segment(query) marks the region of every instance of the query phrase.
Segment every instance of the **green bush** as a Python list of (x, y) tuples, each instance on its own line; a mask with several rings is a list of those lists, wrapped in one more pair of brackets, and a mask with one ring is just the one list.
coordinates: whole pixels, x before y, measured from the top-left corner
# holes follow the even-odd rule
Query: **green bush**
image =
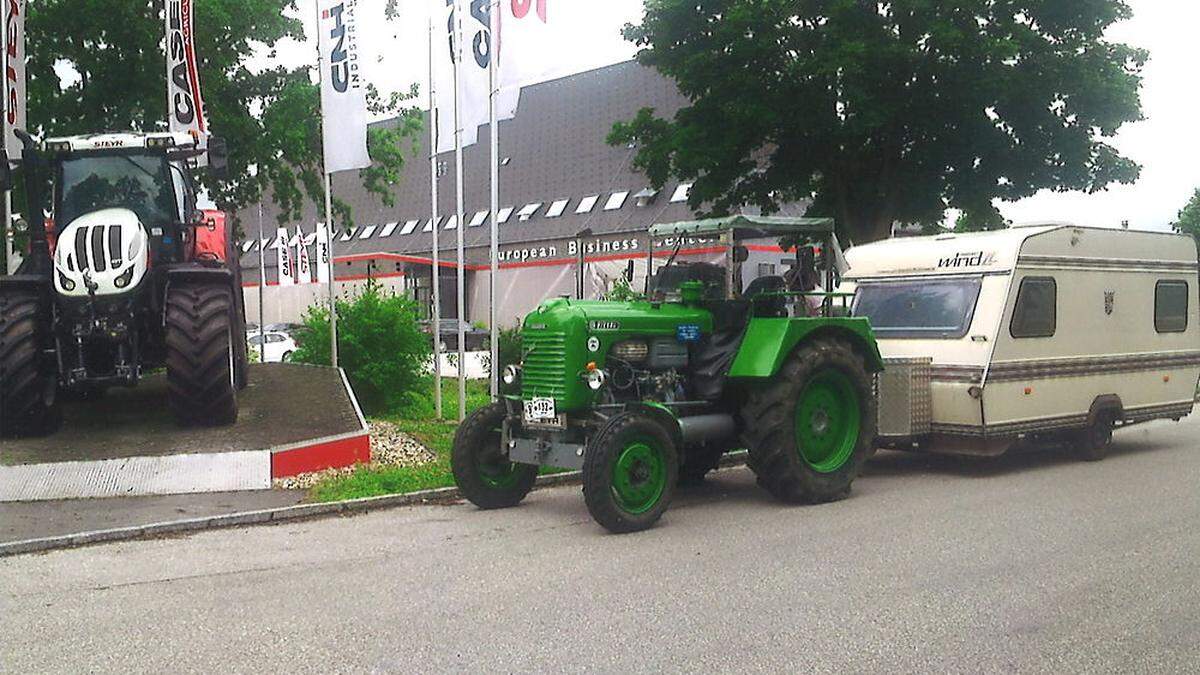
[[(383, 293), (377, 284), (368, 283), (362, 293), (348, 300), (338, 299), (339, 363), (345, 370), (365, 412), (375, 414), (399, 410), (426, 389), (428, 380), (425, 369), (431, 355), (431, 342), (428, 335), (419, 328), (417, 303), (405, 296)], [(330, 364), (330, 332), (328, 307), (314, 304), (306, 313), (304, 340), (292, 357), (295, 362), (322, 365)]]

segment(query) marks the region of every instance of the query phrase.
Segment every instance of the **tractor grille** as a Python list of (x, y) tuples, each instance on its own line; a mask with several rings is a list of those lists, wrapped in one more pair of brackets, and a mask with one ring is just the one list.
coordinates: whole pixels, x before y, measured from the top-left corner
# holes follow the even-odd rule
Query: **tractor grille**
[(523, 349), (526, 353), (523, 364), (522, 383), (523, 398), (545, 397), (560, 400), (566, 396), (569, 366), (566, 362), (566, 338), (564, 334), (556, 332), (527, 332), (522, 335)]
[(77, 264), (79, 271), (106, 272), (110, 260), (114, 270), (121, 268), (124, 253), (121, 248), (122, 229), (120, 225), (96, 225), (89, 227), (80, 227), (75, 233), (73, 265), (67, 265), (73, 272)]

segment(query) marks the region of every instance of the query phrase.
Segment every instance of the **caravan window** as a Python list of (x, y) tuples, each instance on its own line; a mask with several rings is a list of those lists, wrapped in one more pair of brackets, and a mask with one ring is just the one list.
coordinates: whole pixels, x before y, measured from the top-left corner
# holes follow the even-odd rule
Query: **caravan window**
[(1010, 325), (1010, 335), (1015, 338), (1052, 337), (1056, 331), (1056, 280), (1050, 277), (1028, 277), (1023, 279), (1019, 288), (1015, 307)]
[(1155, 295), (1155, 330), (1160, 333), (1186, 332), (1188, 324), (1188, 305), (1189, 287), (1187, 281), (1160, 281), (1156, 284)]
[(877, 336), (888, 338), (962, 338), (969, 329), (983, 280), (979, 277), (966, 278), (913, 281), (867, 282), (860, 284), (855, 297), (853, 309), (854, 315), (868, 318)]

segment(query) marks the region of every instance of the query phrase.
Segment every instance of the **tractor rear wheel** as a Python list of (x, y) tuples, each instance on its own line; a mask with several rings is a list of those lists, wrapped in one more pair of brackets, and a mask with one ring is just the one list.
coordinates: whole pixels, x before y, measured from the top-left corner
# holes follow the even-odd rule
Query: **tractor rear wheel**
[(778, 499), (795, 503), (822, 503), (844, 498), (873, 449), (876, 426), (875, 403), (871, 378), (860, 355), (848, 344), (834, 339), (818, 339), (796, 351), (768, 385), (752, 392), (743, 410), (743, 439), (749, 451), (748, 464), (755, 473), (759, 484)]
[(671, 502), (678, 478), (678, 454), (672, 437), (662, 425), (649, 416), (635, 412), (620, 414), (610, 419), (588, 445), (583, 472), (583, 491), (589, 512), (599, 524), (614, 533), (626, 533), (647, 529), (658, 521)]
[(507, 413), (503, 402), (495, 402), (470, 414), (457, 429), (452, 449), (451, 466), (455, 481), (464, 497), (481, 509), (493, 509), (513, 507), (520, 503), (531, 490), (537, 478), (538, 468), (531, 465), (509, 462), (502, 447), (502, 426)]
[(45, 334), (49, 331), (49, 319), (36, 292), (13, 290), (0, 293), (0, 437), (38, 436), (47, 435), (56, 430), (61, 422), (61, 410), (57, 394), (57, 383), (55, 375), (44, 371), (39, 359)]
[(170, 407), (178, 423), (184, 426), (221, 426), (233, 424), (237, 420), (238, 356), (235, 341), (244, 335), (234, 335), (233, 298), (228, 285), (212, 284), (188, 284), (171, 287), (166, 300), (166, 329), (168, 397)]

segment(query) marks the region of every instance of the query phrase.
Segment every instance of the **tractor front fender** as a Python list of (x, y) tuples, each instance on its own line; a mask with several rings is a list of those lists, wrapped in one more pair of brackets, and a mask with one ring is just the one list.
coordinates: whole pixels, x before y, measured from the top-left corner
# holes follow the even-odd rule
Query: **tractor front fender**
[(653, 401), (631, 402), (625, 406), (625, 412), (637, 412), (645, 415), (657, 421), (670, 435), (677, 447), (681, 447), (683, 443), (682, 432), (678, 417), (669, 407)]
[(48, 294), (52, 292), (52, 280), (50, 276), (37, 274), (19, 274), (15, 275), (0, 275), (0, 291), (21, 290), (40, 292)]
[(167, 270), (167, 279), (170, 284), (183, 284), (195, 282), (214, 284), (225, 283), (233, 287), (234, 279), (234, 272), (226, 267), (208, 267), (197, 265), (185, 265)]
[(769, 378), (776, 374), (788, 356), (802, 342), (823, 337), (833, 337), (850, 343), (862, 354), (869, 372), (883, 371), (883, 362), (872, 330), (866, 318), (834, 317), (836, 318), (757, 318), (752, 319), (730, 370), (729, 378)]

